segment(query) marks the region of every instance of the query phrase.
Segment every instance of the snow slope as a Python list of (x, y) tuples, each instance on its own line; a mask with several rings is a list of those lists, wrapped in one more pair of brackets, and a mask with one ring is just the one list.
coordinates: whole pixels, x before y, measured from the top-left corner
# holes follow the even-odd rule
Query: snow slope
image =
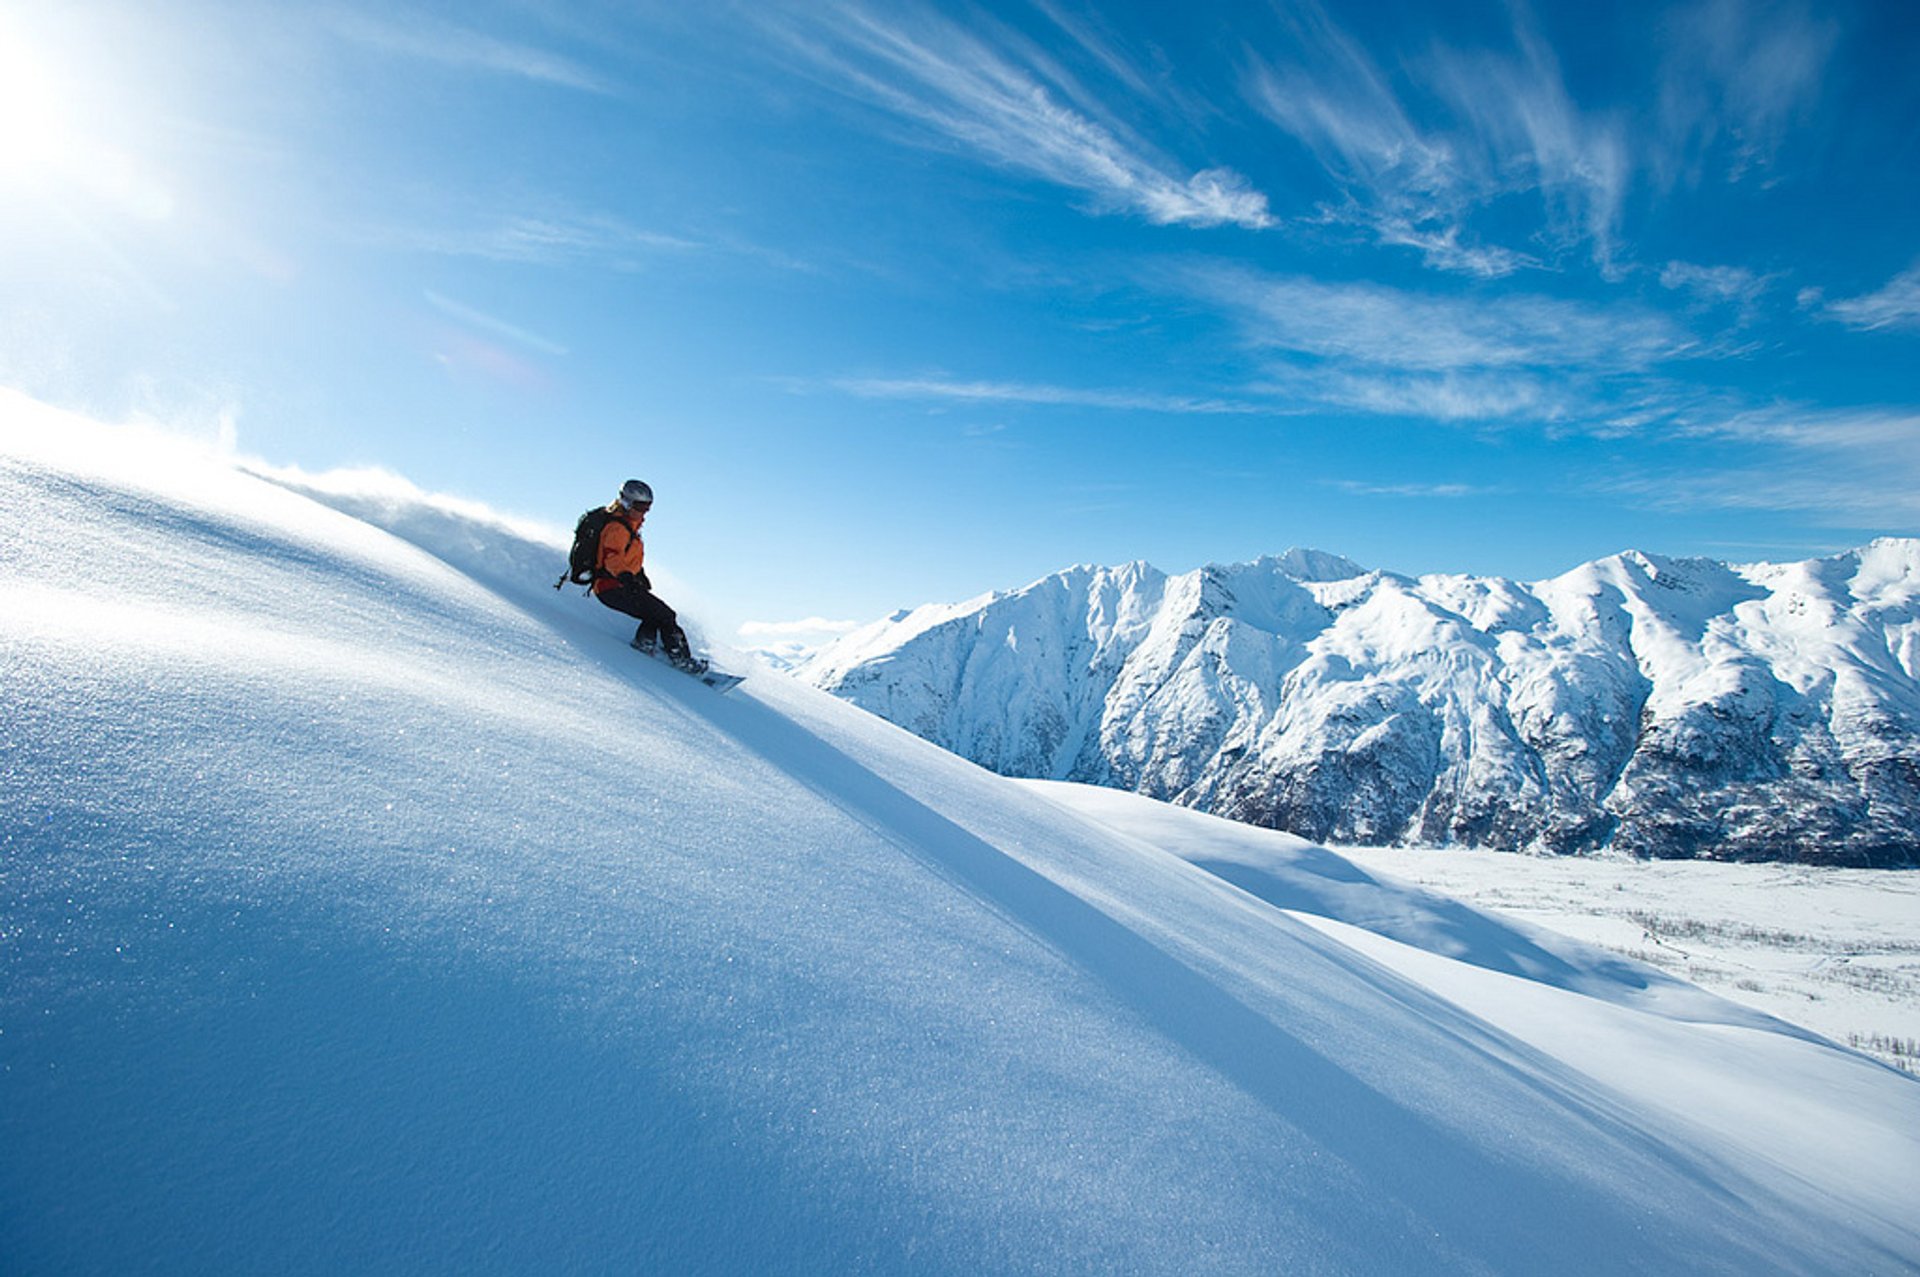
[(1657, 974), (1356, 872), (1331, 853), (1174, 812), (1102, 814), (1001, 779), (800, 683), (764, 673), (724, 699), (625, 648), (622, 620), (550, 585), (559, 550), (500, 521), (430, 501), (303, 493), (168, 442), (104, 429), (9, 398), (0, 414), (0, 1268), (28, 1272), (1889, 1272), (1920, 1268), (1920, 1234), (1907, 1190), (1920, 1168), (1920, 1085), (1896, 1072)]
[(839, 639), (803, 666), (802, 677), (1005, 775), (1107, 784), (1272, 828), (1353, 844), (1459, 845), (1564, 852), (1609, 848), (1645, 855), (1910, 867), (1920, 853), (1920, 540), (1887, 539), (1834, 559), (1747, 567), (1626, 552), (1537, 584), (1457, 576), (1399, 577), (1310, 550), (1168, 577), (1147, 564), (1066, 570), (1013, 592), (905, 612)]

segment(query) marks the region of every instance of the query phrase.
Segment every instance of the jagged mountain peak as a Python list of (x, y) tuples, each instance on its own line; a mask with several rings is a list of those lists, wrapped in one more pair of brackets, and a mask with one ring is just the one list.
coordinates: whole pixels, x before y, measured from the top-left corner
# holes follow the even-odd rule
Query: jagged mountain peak
[(1305, 549), (1168, 576), (1131, 564), (1123, 602), (1102, 599), (1094, 583), (1120, 579), (1102, 568), (1051, 579), (1057, 606), (1040, 607), (1032, 586), (974, 609), (945, 608), (940, 641), (909, 624), (880, 627), (821, 655), (804, 676), (985, 765), (1014, 775), (1095, 781), (1322, 839), (1476, 845), (1551, 851), (1909, 863), (1920, 857), (1913, 829), (1920, 825), (1919, 542), (1892, 537), (1836, 557), (1783, 565), (1731, 565), (1714, 559), (1625, 550), (1536, 583), (1441, 573), (1414, 578), (1364, 568), (1341, 556)]
[(1278, 555), (1260, 557), (1253, 566), (1271, 569), (1304, 582), (1333, 582), (1366, 575), (1369, 570), (1343, 556), (1309, 548), (1291, 547)]

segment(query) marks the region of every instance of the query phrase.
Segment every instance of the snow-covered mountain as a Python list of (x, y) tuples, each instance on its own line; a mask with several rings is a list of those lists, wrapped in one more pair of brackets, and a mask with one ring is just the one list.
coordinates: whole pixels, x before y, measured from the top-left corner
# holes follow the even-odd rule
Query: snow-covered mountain
[(1785, 859), (1861, 865), (1914, 865), (1920, 854), (1920, 540), (1883, 539), (1852, 553), (1800, 563), (1743, 565), (1624, 552), (1537, 584), (1453, 575), (1406, 578), (1311, 550), (1169, 576), (1146, 564), (1066, 570), (1015, 592), (901, 613), (842, 638), (802, 668), (803, 678), (1006, 776), (1076, 780), (1121, 788), (1313, 839), (1580, 852), (1609, 846), (1641, 856)]
[(1666, 1273), (1895, 1272), (1919, 1266), (1920, 1085), (1891, 1069), (1643, 966), (1365, 873), (1322, 847), (1113, 791), (1009, 782), (788, 677), (762, 672), (726, 698), (628, 650), (623, 619), (551, 587), (560, 546), (491, 517), (409, 492), (252, 475), (223, 462), (0, 398), (0, 1267), (11, 1273)]

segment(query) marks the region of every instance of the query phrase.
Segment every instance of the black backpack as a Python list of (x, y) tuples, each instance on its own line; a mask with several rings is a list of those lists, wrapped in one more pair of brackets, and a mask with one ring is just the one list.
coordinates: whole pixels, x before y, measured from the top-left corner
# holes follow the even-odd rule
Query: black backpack
[(556, 591), (569, 581), (577, 584), (590, 585), (596, 574), (601, 533), (613, 514), (605, 507), (595, 507), (582, 514), (577, 522), (568, 561), (568, 569), (555, 584)]

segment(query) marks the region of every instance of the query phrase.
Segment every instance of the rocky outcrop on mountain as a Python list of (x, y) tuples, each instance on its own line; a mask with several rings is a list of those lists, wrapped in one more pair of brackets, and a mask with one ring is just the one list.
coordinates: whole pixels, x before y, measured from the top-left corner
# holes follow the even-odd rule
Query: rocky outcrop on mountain
[(1170, 576), (1146, 564), (1065, 570), (1018, 591), (900, 613), (843, 638), (801, 667), (801, 676), (1002, 774), (1107, 784), (1323, 841), (1477, 846), (1566, 854), (1611, 849), (1648, 857), (1778, 860), (1884, 866), (1920, 864), (1920, 541), (1884, 539), (1845, 555), (1791, 564), (1737, 565), (1626, 552), (1537, 583), (1459, 576), (1404, 577), (1310, 550)]

